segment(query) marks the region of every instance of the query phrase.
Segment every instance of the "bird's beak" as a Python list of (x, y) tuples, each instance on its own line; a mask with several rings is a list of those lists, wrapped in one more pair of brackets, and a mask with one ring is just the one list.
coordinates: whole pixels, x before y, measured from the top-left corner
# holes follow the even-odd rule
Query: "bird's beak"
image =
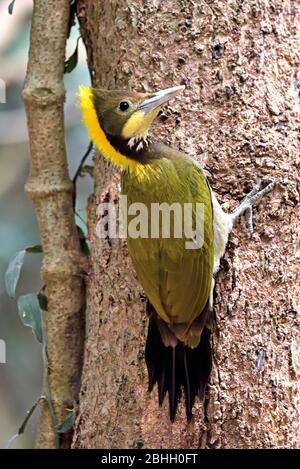
[(177, 87), (166, 88), (168, 89), (161, 90), (151, 95), (140, 103), (138, 107), (139, 110), (143, 110), (145, 114), (146, 115), (152, 111), (166, 103), (178, 93), (185, 89), (185, 86), (175, 86)]

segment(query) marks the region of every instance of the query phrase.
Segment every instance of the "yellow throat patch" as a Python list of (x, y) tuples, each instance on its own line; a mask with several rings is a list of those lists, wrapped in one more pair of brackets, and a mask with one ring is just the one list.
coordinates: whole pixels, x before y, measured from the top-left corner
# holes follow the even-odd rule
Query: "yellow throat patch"
[(84, 86), (79, 86), (79, 107), (81, 108), (83, 116), (83, 122), (87, 129), (91, 140), (92, 140), (105, 158), (109, 160), (115, 165), (126, 171), (131, 172), (139, 179), (143, 179), (149, 176), (149, 172), (151, 173), (153, 169), (150, 164), (143, 164), (122, 154), (111, 145), (99, 123), (96, 111), (94, 106), (92, 89)]

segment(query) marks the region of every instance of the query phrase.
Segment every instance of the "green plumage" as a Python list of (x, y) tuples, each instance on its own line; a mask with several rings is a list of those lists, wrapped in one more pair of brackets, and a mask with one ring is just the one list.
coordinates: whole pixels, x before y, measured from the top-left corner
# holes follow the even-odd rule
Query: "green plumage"
[[(183, 85), (152, 93), (140, 93), (81, 88), (80, 96), (84, 119), (91, 136), (103, 155), (122, 169), (122, 193), (127, 195), (128, 213), (128, 248), (139, 280), (148, 298), (149, 326), (145, 351), (145, 356), (149, 378), (149, 392), (157, 384), (159, 405), (163, 403), (164, 397), (168, 394), (171, 421), (175, 419), (178, 402), (184, 389), (187, 420), (192, 419), (192, 410), (196, 395), (203, 399), (212, 364), (208, 318), (211, 308), (214, 256), (214, 221), (211, 192), (201, 167), (187, 155), (161, 144), (152, 144), (147, 137), (149, 125), (158, 114), (161, 106), (183, 89)], [(153, 205), (169, 208), (171, 216), (170, 236), (163, 232), (162, 214), (153, 220)], [(186, 203), (192, 211), (191, 230), (201, 227), (203, 241), (197, 246), (191, 239), (192, 233), (186, 233)], [(196, 204), (201, 204), (204, 209), (197, 220)], [(187, 249), (186, 242), (193, 245), (194, 249)], [(134, 224), (136, 228), (136, 236), (131, 229)], [(144, 223), (139, 226), (137, 218)]]
[[(203, 401), (212, 365), (212, 355), (210, 339), (213, 287), (213, 276), (218, 270), (233, 224), (241, 214), (247, 213), (249, 225), (251, 229), (252, 205), (277, 185), (276, 180), (263, 189), (260, 180), (239, 206), (232, 214), (226, 214), (221, 208), (211, 190), (200, 166), (187, 155), (161, 144), (152, 144), (148, 138), (149, 127), (163, 106), (185, 87), (177, 86), (152, 93), (141, 93), (80, 88), (80, 98), (84, 120), (92, 139), (104, 156), (122, 170), (122, 192), (127, 195), (129, 212), (128, 247), (138, 278), (148, 298), (147, 309), (149, 316), (149, 325), (145, 351), (149, 380), (149, 392), (157, 384), (159, 406), (163, 403), (165, 396), (168, 395), (171, 421), (175, 419), (177, 406), (184, 390), (187, 421), (192, 418), (193, 403), (198, 395)], [(184, 209), (185, 204), (192, 206), (192, 230), (202, 225), (201, 233), (204, 241), (193, 249), (188, 249), (185, 242), (190, 241), (191, 233), (182, 235), (185, 225), (178, 214), (171, 217), (171, 237), (163, 233), (162, 217), (153, 219), (153, 204), (169, 207), (169, 218), (173, 209), (182, 207), (181, 215), (186, 213)], [(197, 217), (196, 204), (202, 204), (202, 223)], [(174, 220), (179, 226), (180, 236), (175, 236)], [(132, 225), (136, 226), (136, 237), (132, 231)], [(137, 218), (144, 223), (140, 227)], [(154, 237), (151, 228), (156, 228)]]
[(195, 203), (204, 203), (204, 243), (200, 249), (185, 249), (186, 238), (162, 238), (160, 225), (160, 239), (128, 237), (128, 249), (136, 270), (138, 278), (155, 310), (162, 320), (168, 323), (169, 327), (176, 337), (193, 347), (199, 344), (200, 334), (194, 334), (192, 323), (202, 312), (207, 304), (211, 289), (213, 273), (214, 240), (213, 231), (213, 217), (210, 188), (202, 171), (196, 163), (186, 155), (163, 145), (156, 144), (146, 148), (147, 158), (154, 170), (149, 172), (149, 177), (144, 180), (142, 184), (128, 172), (122, 174), (122, 192), (128, 196), (128, 205), (135, 203), (142, 203), (147, 206), (149, 216), (147, 224), (151, 227), (151, 203), (165, 203), (170, 204), (179, 203), (182, 207), (184, 203), (193, 203), (193, 225), (195, 221)]

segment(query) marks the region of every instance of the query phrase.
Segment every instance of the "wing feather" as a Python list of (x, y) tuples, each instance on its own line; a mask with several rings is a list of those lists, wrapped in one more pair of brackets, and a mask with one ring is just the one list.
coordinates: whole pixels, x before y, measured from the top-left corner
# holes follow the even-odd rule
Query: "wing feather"
[[(169, 174), (165, 174), (162, 182), (166, 187), (160, 187), (160, 194), (150, 183), (145, 190), (144, 202), (150, 205), (150, 201), (173, 203), (179, 201), (182, 205), (186, 202), (193, 203), (193, 209), (196, 203), (204, 203), (204, 242), (201, 248), (193, 249), (186, 249), (184, 237), (180, 239), (161, 239), (157, 240), (140, 238), (128, 240), (128, 246), (139, 279), (150, 301), (159, 315), (166, 323), (179, 324), (191, 323), (205, 308), (209, 297), (213, 274), (214, 237), (213, 232), (213, 218), (210, 188), (203, 173), (202, 169), (191, 160), (185, 157), (185, 161), (175, 159), (170, 170), (170, 163), (166, 164), (165, 171), (169, 170)], [(131, 194), (131, 201), (141, 201), (142, 193), (140, 186), (137, 194), (139, 200)], [(193, 221), (195, 224), (195, 210), (193, 210)], [(159, 185), (159, 180), (154, 183)]]

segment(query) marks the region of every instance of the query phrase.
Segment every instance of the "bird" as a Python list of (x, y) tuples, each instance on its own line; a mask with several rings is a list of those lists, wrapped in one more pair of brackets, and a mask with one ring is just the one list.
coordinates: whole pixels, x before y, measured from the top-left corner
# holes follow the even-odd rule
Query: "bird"
[[(157, 385), (159, 406), (168, 395), (170, 420), (175, 421), (179, 401), (184, 393), (186, 419), (191, 422), (196, 396), (203, 402), (212, 366), (211, 335), (214, 323), (213, 306), (213, 297), (215, 282), (231, 231), (240, 216), (245, 213), (249, 234), (253, 234), (252, 217), (252, 207), (279, 183), (275, 180), (266, 184), (258, 177), (253, 188), (232, 213), (225, 212), (219, 203), (199, 162), (187, 153), (170, 147), (162, 142), (156, 142), (149, 135), (149, 128), (164, 106), (179, 93), (184, 90), (185, 86), (175, 86), (154, 92), (143, 93), (124, 90), (108, 90), (79, 86), (79, 105), (82, 111), (83, 122), (87, 129), (91, 140), (105, 158), (121, 171), (121, 193), (127, 197), (129, 206), (140, 203), (147, 209), (146, 222), (151, 223), (152, 207), (165, 205), (170, 211), (174, 225), (166, 237), (162, 233), (162, 218), (156, 219), (156, 236), (143, 236), (127, 233), (128, 250), (139, 281), (147, 297), (149, 322), (145, 353), (149, 382), (149, 393)], [(202, 228), (200, 240), (195, 238), (195, 231), (183, 232), (181, 236), (175, 236), (175, 225), (183, 223), (174, 207), (182, 209), (186, 206), (191, 207), (191, 225), (195, 227), (197, 220)], [(203, 208), (197, 215), (198, 205)]]

